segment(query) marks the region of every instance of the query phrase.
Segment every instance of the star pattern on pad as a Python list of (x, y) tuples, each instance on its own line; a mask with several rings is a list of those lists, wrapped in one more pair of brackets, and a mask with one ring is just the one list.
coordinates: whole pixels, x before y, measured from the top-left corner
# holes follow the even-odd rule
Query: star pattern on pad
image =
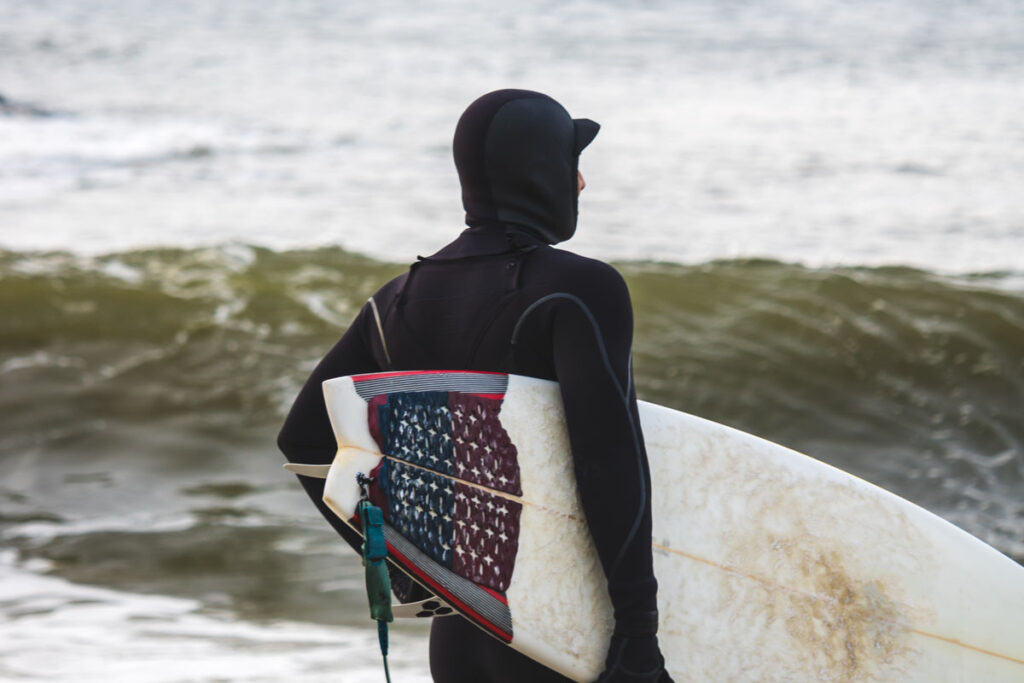
[(470, 394), (452, 393), (449, 398), (452, 408), (452, 430), (455, 442), (454, 466), (461, 472), (460, 477), (482, 485), (518, 496), (522, 494), (516, 448), (500, 422), (499, 417), (502, 400)]
[(449, 392), (419, 391), (377, 395), (369, 400), (369, 426), (383, 453), (389, 456), (377, 477), (386, 502), (385, 513), (388, 522), (403, 536), (438, 563), (483, 586), (504, 592), (510, 583), (517, 552), (521, 503), (484, 489), (521, 496), (520, 478), (516, 448), (499, 420), (502, 396)]

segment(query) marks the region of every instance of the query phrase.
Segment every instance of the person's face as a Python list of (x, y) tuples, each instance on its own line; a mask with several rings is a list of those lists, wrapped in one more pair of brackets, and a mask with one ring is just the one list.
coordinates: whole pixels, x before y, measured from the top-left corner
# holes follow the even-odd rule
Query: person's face
[(578, 171), (578, 177), (577, 175), (578, 184), (577, 195), (579, 195), (586, 186), (585, 180), (580, 171)]

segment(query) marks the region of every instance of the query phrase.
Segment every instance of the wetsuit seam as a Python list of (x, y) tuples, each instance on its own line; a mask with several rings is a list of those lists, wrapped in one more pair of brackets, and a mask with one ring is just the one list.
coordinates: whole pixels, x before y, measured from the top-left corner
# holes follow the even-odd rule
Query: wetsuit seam
[(578, 297), (567, 292), (554, 292), (539, 299), (524, 310), (514, 327), (510, 343), (514, 360), (514, 351), (521, 325), (528, 315), (538, 308), (542, 304), (557, 298), (566, 299), (576, 304), (584, 312), (592, 327), (604, 365), (622, 399), (633, 440), (635, 459), (640, 471), (641, 498), (637, 514), (628, 533), (607, 573), (607, 581), (611, 583), (625, 552), (632, 543), (641, 524), (647, 503), (648, 495), (643, 464), (642, 449), (640, 448), (638, 431), (630, 409), (628, 392), (623, 389), (612, 367), (598, 323), (587, 305)]
[(393, 370), (393, 362), (389, 352), (383, 327), (383, 321), (373, 296), (367, 300), (372, 310), (374, 320), (377, 332), (386, 363), (386, 370)]

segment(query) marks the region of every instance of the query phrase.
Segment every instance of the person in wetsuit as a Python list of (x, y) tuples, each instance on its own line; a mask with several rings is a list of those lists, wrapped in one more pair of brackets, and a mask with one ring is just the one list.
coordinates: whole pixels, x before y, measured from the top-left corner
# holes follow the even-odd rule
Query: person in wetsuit
[[(595, 138), (600, 125), (586, 119), (572, 119), (560, 104), (544, 94), (522, 90), (501, 90), (479, 97), (461, 116), (455, 132), (454, 151), (468, 226), (457, 239), (383, 286), (362, 309), (342, 338), (317, 366), (298, 396), (277, 439), (289, 461), (328, 464), (337, 447), (325, 408), (320, 383), (333, 377), (386, 370), (432, 369), (513, 372), (560, 383), (578, 486), (583, 506), (607, 581), (616, 623), (601, 683), (670, 682), (657, 641), (657, 586), (652, 567), (649, 470), (638, 415), (631, 368), (632, 308), (625, 281), (610, 265), (551, 247), (576, 232), (578, 195), (585, 183), (578, 169), (579, 153)], [(437, 683), (543, 682), (568, 680), (502, 644), (459, 617), (434, 619), (430, 639), (430, 669)], [(333, 527), (356, 549), (361, 540), (322, 504), (323, 480), (298, 478)], [(426, 597), (420, 588), (395, 575), (395, 592), (404, 601)]]

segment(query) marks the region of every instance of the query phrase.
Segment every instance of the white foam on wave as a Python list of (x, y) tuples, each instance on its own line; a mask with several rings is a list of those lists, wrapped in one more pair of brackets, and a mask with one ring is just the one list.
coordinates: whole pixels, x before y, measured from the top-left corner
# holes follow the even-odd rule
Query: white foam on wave
[[(290, 622), (261, 624), (242, 622), (229, 616), (203, 612), (198, 601), (154, 595), (141, 595), (82, 585), (39, 574), (18, 565), (14, 552), (0, 552), (0, 678), (6, 681), (51, 681), (57, 683), (105, 683), (109, 681), (131, 681), (135, 683), (168, 683), (225, 680), (241, 683), (288, 680), (300, 683), (375, 683), (383, 678), (375, 630), (369, 618), (366, 630)], [(425, 683), (430, 680), (426, 667), (426, 639), (421, 631), (392, 633), (389, 662), (397, 680)]]
[(241, 241), (281, 249), (332, 244), (402, 263), (442, 245), (462, 227), (462, 210), (449, 147), (456, 119), (471, 99), (498, 86), (549, 90), (575, 114), (600, 120), (603, 132), (582, 158), (588, 181), (575, 250), (605, 259), (653, 259), (685, 263), (740, 257), (765, 257), (808, 264), (912, 265), (943, 272), (1018, 270), (1023, 241), (1017, 188), (1024, 184), (1017, 122), (1024, 103), (1019, 86), (1021, 17), (996, 0), (938, 5), (921, 0), (852, 5), (838, 1), (760, 0), (734, 7), (712, 2), (603, 5), (531, 3), (482, 11), (463, 0), (436, 7), (400, 0), (379, 8), (271, 1), (245, 12), (220, 1), (139, 8), (121, 1), (82, 15), (73, 5), (18, 6), (13, 20), (19, 27), (0, 66), (5, 94), (73, 113), (74, 117), (0, 117), (0, 247), (106, 252), (156, 245), (197, 246)]

